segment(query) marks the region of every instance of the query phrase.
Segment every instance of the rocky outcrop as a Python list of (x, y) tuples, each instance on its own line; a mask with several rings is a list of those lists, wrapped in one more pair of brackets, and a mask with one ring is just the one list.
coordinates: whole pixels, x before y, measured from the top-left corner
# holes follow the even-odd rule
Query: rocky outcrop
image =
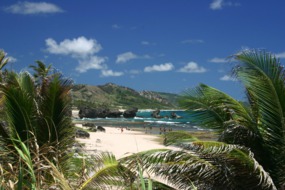
[(154, 118), (162, 118), (162, 116), (160, 114), (160, 110), (156, 110), (152, 112), (151, 116)]
[(129, 109), (125, 111), (124, 110), (123, 117), (127, 118), (131, 118), (135, 117), (138, 110), (138, 108), (134, 108), (136, 107)]
[(94, 109), (92, 108), (84, 107), (79, 110), (79, 116), (81, 119), (84, 118), (104, 118), (108, 117), (113, 118), (117, 118), (121, 116), (122, 114), (123, 113), (117, 110), (111, 110), (104, 108), (98, 108)]
[(182, 117), (178, 115), (174, 112), (171, 112), (170, 118), (174, 119), (178, 119), (182, 118)]
[(174, 112), (173, 113), (172, 111), (170, 116), (166, 115), (168, 116), (161, 116), (160, 114), (160, 110), (158, 109), (154, 111), (153, 111), (151, 115), (152, 117), (157, 119), (164, 118), (178, 119), (182, 118), (182, 117), (178, 115)]
[(77, 129), (76, 132), (76, 138), (89, 138), (90, 136), (91, 135), (87, 132), (86, 131)]
[(92, 108), (84, 107), (79, 110), (79, 118), (107, 118), (105, 117), (112, 118), (118, 118), (122, 116), (126, 118), (131, 118), (135, 117), (138, 110), (138, 108), (132, 108), (127, 110), (123, 112), (122, 112), (118, 110), (111, 110), (103, 108), (98, 108), (94, 109)]

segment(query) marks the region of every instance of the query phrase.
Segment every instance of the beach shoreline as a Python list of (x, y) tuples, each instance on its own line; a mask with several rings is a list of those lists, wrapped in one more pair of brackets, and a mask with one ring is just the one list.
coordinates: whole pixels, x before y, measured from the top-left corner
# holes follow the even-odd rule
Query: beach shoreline
[[(103, 127), (107, 130), (104, 132), (89, 132), (90, 136), (89, 138), (76, 138), (77, 142), (84, 144), (83, 151), (90, 155), (95, 154), (99, 152), (110, 152), (114, 154), (117, 159), (143, 151), (154, 149), (169, 148), (169, 147), (164, 146), (162, 142), (163, 140), (161, 136), (152, 134), (146, 134), (142, 131), (126, 130), (126, 128), (114, 127)], [(85, 128), (80, 124), (76, 124), (75, 123), (76, 127)]]

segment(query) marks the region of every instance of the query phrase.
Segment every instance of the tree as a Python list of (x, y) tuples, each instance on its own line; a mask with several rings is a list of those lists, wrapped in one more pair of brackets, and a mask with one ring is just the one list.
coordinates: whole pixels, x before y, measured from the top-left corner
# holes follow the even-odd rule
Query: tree
[(233, 68), (233, 76), (237, 78), (244, 86), (247, 97), (247, 103), (246, 105), (215, 89), (202, 84), (198, 87), (190, 90), (184, 95), (180, 103), (183, 107), (188, 109), (199, 125), (209, 128), (214, 128), (219, 130), (221, 135), (219, 140), (232, 144), (238, 144), (249, 148), (254, 154), (256, 159), (264, 168), (269, 173), (277, 187), (284, 187), (285, 183), (285, 151), (285, 138), (284, 134), (285, 126), (284, 120), (285, 112), (285, 71), (277, 58), (271, 54), (264, 51), (254, 51), (244, 51), (234, 56), (235, 60), (239, 63)]
[(219, 141), (227, 143), (207, 142), (201, 142), (199, 141), (180, 144), (184, 149), (181, 151), (158, 151), (148, 152), (142, 155), (145, 161), (144, 166), (169, 180), (180, 187), (189, 187), (193, 182), (195, 186), (202, 188), (218, 189), (227, 187), (227, 189), (269, 189), (284, 188), (285, 184), (285, 125), (284, 121), (285, 111), (285, 71), (278, 60), (272, 54), (262, 51), (251, 50), (253, 51), (244, 51), (232, 57), (238, 62), (233, 69), (233, 77), (236, 77), (244, 86), (247, 99), (246, 103), (239, 102), (228, 95), (214, 88), (201, 84), (197, 87), (188, 90), (183, 93), (179, 101), (181, 107), (188, 110), (191, 116), (193, 124), (203, 127), (213, 129), (219, 134)]
[[(59, 171), (68, 171), (68, 166), (64, 165), (66, 161), (71, 158), (70, 150), (73, 145), (74, 139), (74, 126), (71, 119), (71, 99), (70, 92), (72, 81), (64, 78), (61, 74), (56, 73), (43, 82), (38, 85), (30, 73), (24, 72), (18, 74), (13, 72), (8, 72), (5, 82), (0, 85), (0, 89), (4, 98), (5, 124), (0, 125), (0, 140), (1, 158), (0, 162), (3, 170), (8, 172), (10, 163), (14, 167), (15, 171), (10, 174), (23, 173), (22, 171), (31, 171), (27, 173), (34, 173), (37, 178), (35, 187), (41, 184), (48, 184), (53, 177), (48, 170), (50, 163), (56, 166)], [(29, 174), (23, 176), (25, 184), (28, 188), (34, 188), (29, 185), (35, 184), (29, 180), (34, 179), (27, 176)], [(3, 175), (9, 179), (9, 174)], [(37, 90), (39, 87), (41, 91)], [(35, 170), (31, 170), (35, 167)]]

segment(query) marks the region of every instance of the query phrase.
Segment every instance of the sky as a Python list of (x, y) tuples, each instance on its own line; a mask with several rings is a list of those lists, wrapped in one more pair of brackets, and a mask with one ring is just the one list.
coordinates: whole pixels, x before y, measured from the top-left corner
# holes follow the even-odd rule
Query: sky
[(279, 0), (143, 0), (67, 0), (25, 1), (1, 0), (0, 5), (0, 49), (4, 50), (10, 61), (6, 68), (19, 72), (29, 70), (29, 65), (35, 65), (35, 61), (39, 60), (51, 65), (66, 76), (72, 78), (76, 84), (102, 85), (109, 82), (132, 88), (138, 91), (147, 90), (179, 94), (202, 83), (206, 84), (227, 93), (240, 101), (245, 97), (241, 84), (229, 76), (235, 62), (229, 57), (247, 49), (260, 49), (273, 53), (280, 59), (281, 63), (285, 63), (285, 0)]

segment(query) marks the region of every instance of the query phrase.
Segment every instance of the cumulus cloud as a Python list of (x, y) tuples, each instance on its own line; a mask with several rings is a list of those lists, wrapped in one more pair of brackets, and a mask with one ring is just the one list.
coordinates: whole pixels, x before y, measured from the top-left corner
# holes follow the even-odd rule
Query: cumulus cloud
[(98, 53), (102, 48), (102, 46), (98, 43), (96, 39), (88, 39), (82, 36), (77, 38), (71, 39), (66, 39), (60, 42), (56, 42), (54, 39), (50, 38), (46, 39), (46, 43), (47, 49), (46, 47), (47, 52), (53, 54), (70, 56), (78, 61), (78, 66), (74, 69), (77, 71), (81, 73), (83, 73), (91, 69), (96, 69), (98, 70), (107, 69), (107, 65), (104, 63), (108, 60), (107, 59), (106, 57), (101, 57), (94, 54)]
[(45, 40), (47, 48), (47, 51), (53, 54), (71, 55), (77, 57), (82, 57), (96, 53), (98, 53), (102, 48), (102, 46), (94, 39), (88, 39), (82, 36), (71, 40), (70, 39), (66, 39), (59, 43), (57, 43), (54, 39), (50, 38), (49, 38)]
[(8, 12), (16, 14), (22, 14), (26, 15), (31, 14), (43, 14), (58, 13), (63, 12), (63, 10), (55, 4), (43, 2), (30, 2), (24, 1), (26, 2), (19, 2), (3, 9), (7, 12)]
[(225, 81), (236, 81), (238, 80), (228, 75), (224, 75), (224, 76), (220, 78), (220, 80)]
[(224, 58), (218, 58), (217, 57), (210, 59), (209, 62), (216, 63), (224, 63), (229, 62)]
[(121, 72), (117, 72), (110, 70), (102, 70), (101, 72), (101, 76), (104, 77), (116, 77), (121, 76), (125, 73)]
[(188, 64), (178, 70), (178, 72), (193, 73), (203, 73), (207, 71), (204, 67), (199, 67), (197, 63), (195, 62), (189, 62)]
[(285, 58), (285, 52), (280, 53), (276, 54), (276, 57), (281, 59)]
[(166, 63), (164, 64), (156, 65), (145, 67), (144, 70), (146, 72), (161, 72), (170, 71), (174, 69), (174, 67), (172, 63)]
[(124, 63), (133, 59), (135, 59), (139, 57), (135, 54), (131, 52), (125, 52), (127, 53), (120, 54), (117, 56), (116, 63)]
[(90, 69), (94, 69), (99, 70), (108, 68), (106, 67), (108, 66), (104, 64), (106, 60), (106, 58), (102, 57), (94, 56), (90, 56), (92, 57), (89, 57), (85, 59), (79, 60), (79, 64), (76, 68), (76, 69), (78, 72), (83, 73), (89, 70)]
[(240, 3), (234, 3), (229, 1), (225, 2), (224, 0), (213, 0), (211, 4), (210, 5), (210, 9), (215, 10), (219, 10), (223, 9), (223, 7), (227, 6), (231, 7), (229, 6), (236, 6), (234, 7), (239, 6), (240, 6)]

